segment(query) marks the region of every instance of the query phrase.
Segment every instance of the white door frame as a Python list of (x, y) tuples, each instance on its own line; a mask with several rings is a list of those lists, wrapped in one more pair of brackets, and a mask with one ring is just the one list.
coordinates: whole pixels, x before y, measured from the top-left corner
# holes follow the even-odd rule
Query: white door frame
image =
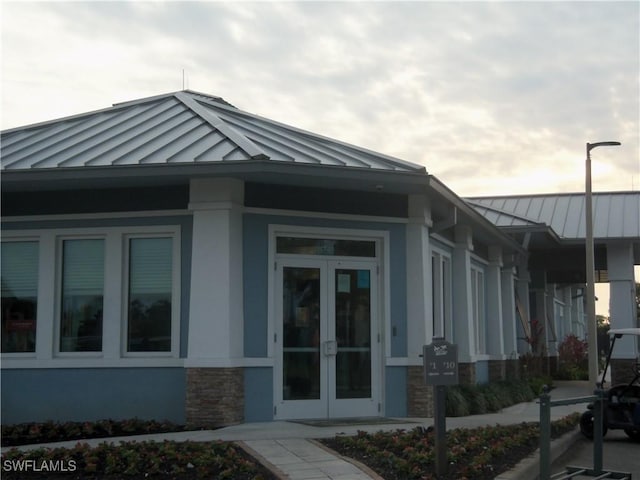
[[(336, 277), (335, 272), (340, 269), (351, 270), (364, 270), (369, 272), (370, 310), (370, 339), (371, 383), (371, 398), (358, 398), (338, 399), (336, 389), (337, 382), (335, 376), (337, 372), (337, 354), (328, 358), (328, 375), (327, 382), (329, 406), (329, 418), (365, 416), (380, 416), (380, 393), (381, 387), (380, 383), (381, 375), (376, 373), (381, 371), (381, 338), (377, 304), (378, 286), (377, 273), (378, 267), (376, 261), (350, 261), (335, 260), (329, 262), (328, 281), (329, 285), (328, 292), (328, 325), (329, 329), (328, 334), (330, 339), (336, 339), (336, 287), (335, 283)], [(338, 347), (338, 353), (342, 350)]]
[[(375, 416), (383, 414), (384, 384), (384, 339), (388, 325), (384, 318), (388, 316), (388, 302), (383, 302), (382, 295), (388, 294), (387, 274), (383, 274), (383, 259), (388, 258), (388, 232), (270, 225), (270, 264), (274, 267), (268, 283), (270, 309), (269, 351), (274, 361), (274, 419), (329, 418), (351, 416)], [(321, 290), (321, 301), (324, 305), (322, 333), (325, 339), (330, 326), (335, 336), (335, 295), (335, 273), (335, 268), (356, 269), (370, 269), (371, 319), (371, 399), (335, 399), (335, 376), (329, 382), (327, 367), (329, 361), (325, 362), (321, 375), (331, 387), (322, 388), (319, 400), (283, 401), (283, 326), (282, 321), (283, 267), (296, 267), (319, 268), (324, 286)], [(342, 257), (319, 255), (276, 254), (275, 248), (277, 236), (291, 236), (339, 239), (356, 239), (376, 242), (376, 257)], [(332, 360), (335, 368), (335, 356)], [(333, 395), (331, 402), (329, 395)]]

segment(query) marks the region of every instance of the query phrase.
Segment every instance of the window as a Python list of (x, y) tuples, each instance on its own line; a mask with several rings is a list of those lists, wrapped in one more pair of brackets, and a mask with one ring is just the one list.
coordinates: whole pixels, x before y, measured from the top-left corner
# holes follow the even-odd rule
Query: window
[(276, 252), (283, 254), (319, 255), (340, 256), (367, 257), (376, 257), (376, 241), (314, 238), (279, 236), (276, 241)]
[(39, 246), (37, 241), (2, 242), (1, 259), (1, 282), (2, 334), (1, 349), (2, 353), (20, 353), (35, 352), (38, 284)]
[(171, 351), (172, 313), (172, 279), (173, 275), (172, 238), (130, 238), (129, 243), (128, 313), (127, 352), (166, 352)]
[(104, 239), (80, 239), (78, 240), (64, 240), (62, 244), (62, 264), (60, 337), (59, 352), (101, 352), (102, 346), (103, 303), (104, 279)]
[(485, 295), (484, 273), (480, 270), (472, 268), (471, 273), (472, 303), (474, 324), (476, 328), (476, 343), (477, 353), (482, 354), (486, 353), (486, 334)]
[(178, 361), (180, 344), (181, 254), (180, 225), (161, 225), (118, 226), (3, 231), (1, 265), (2, 320), (1, 325), (1, 353), (9, 368), (39, 368), (48, 360), (63, 366), (77, 364), (89, 367), (156, 364), (150, 357), (162, 357)]
[(451, 272), (450, 274), (451, 263), (450, 258), (438, 252), (432, 252), (432, 292), (433, 326), (433, 337), (446, 337), (446, 326), (451, 324)]

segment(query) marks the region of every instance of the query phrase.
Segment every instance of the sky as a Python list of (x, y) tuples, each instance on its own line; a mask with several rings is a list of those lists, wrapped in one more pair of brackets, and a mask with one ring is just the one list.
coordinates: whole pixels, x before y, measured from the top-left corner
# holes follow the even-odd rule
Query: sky
[(243, 110), (422, 165), (460, 196), (584, 191), (586, 142), (621, 141), (622, 147), (604, 147), (592, 150), (593, 191), (640, 190), (640, 2), (452, 2), (142, 2), (16, 2), (1, 0), (1, 129), (6, 129), (107, 107), (111, 104), (188, 88), (221, 97)]
[[(1, 128), (6, 129), (108, 107), (115, 103), (187, 89), (220, 96), (242, 110), (422, 165), (460, 196), (497, 195), (584, 191), (586, 142), (621, 141), (623, 146), (592, 149), (593, 191), (640, 190), (640, 1), (455, 2), (451, 1), (378, 2), (183, 2), (109, 1), (37, 2), (0, 0)], [(602, 297), (597, 306), (601, 313), (606, 301)]]

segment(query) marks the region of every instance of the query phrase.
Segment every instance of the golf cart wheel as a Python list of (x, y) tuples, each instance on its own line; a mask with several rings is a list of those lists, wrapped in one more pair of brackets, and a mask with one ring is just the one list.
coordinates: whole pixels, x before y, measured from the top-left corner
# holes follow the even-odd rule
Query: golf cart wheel
[[(588, 411), (583, 413), (580, 419), (580, 430), (583, 435), (589, 439), (593, 439), (594, 433), (594, 416), (592, 411)], [(607, 432), (607, 425), (603, 423), (602, 435), (605, 436)]]
[(627, 435), (627, 436), (636, 441), (640, 441), (640, 429), (632, 428), (626, 428), (628, 429), (624, 429), (624, 431)]

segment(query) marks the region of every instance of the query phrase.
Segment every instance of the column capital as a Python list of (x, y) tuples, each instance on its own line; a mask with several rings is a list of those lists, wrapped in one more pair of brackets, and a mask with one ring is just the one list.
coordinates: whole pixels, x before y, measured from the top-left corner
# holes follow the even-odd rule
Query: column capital
[(189, 205), (190, 209), (197, 209), (196, 204), (203, 204), (212, 206), (212, 209), (219, 209), (224, 203), (242, 205), (244, 202), (244, 181), (233, 178), (194, 178), (190, 180), (190, 188)]
[(431, 216), (431, 207), (430, 202), (427, 196), (423, 194), (413, 194), (408, 196), (408, 219), (410, 223), (425, 225), (430, 228), (433, 224)]
[(471, 227), (467, 225), (456, 225), (454, 228), (454, 239), (456, 244), (456, 248), (462, 247), (469, 251), (474, 251), (473, 240), (473, 231)]
[(495, 265), (501, 267), (503, 266), (503, 262), (502, 247), (498, 245), (490, 245), (488, 248), (488, 257), (490, 264)]

